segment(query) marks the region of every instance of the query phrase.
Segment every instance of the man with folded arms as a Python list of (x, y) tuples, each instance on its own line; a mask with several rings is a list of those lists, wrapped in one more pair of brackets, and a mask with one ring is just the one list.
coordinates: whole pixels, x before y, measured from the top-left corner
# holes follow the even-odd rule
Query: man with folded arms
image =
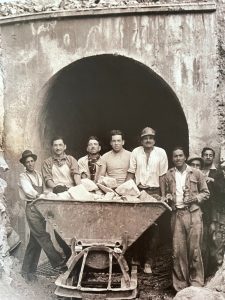
[(81, 182), (78, 164), (75, 158), (69, 155), (65, 155), (66, 145), (62, 137), (59, 136), (52, 139), (52, 151), (53, 155), (44, 161), (42, 168), (42, 174), (46, 187), (50, 189), (55, 193), (61, 193), (68, 190), (72, 186), (80, 184)]

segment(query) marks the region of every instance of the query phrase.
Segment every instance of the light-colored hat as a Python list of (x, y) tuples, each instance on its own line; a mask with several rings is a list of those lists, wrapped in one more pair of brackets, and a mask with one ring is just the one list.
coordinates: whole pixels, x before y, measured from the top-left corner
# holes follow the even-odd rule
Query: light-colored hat
[(145, 127), (142, 131), (141, 133), (141, 137), (148, 136), (146, 135), (151, 135), (155, 136), (155, 130), (149, 127)]
[(201, 165), (203, 165), (203, 160), (200, 156), (196, 155), (193, 155), (189, 156), (189, 157), (187, 161), (188, 165), (189, 163), (190, 165), (193, 160), (197, 160), (200, 161)]

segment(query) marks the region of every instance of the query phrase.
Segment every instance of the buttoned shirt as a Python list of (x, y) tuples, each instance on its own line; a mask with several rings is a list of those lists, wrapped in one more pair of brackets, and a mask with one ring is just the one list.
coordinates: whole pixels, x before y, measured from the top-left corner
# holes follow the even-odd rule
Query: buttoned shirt
[[(82, 176), (82, 172), (83, 173), (88, 177), (86, 178), (91, 179), (90, 170), (89, 171), (88, 160), (88, 155), (87, 155), (83, 157), (81, 157), (78, 161), (79, 171)], [(101, 155), (100, 157), (96, 163), (95, 162), (96, 168), (96, 174), (98, 174), (99, 169), (102, 164)]]
[(185, 184), (186, 180), (187, 172), (188, 171), (190, 167), (188, 165), (185, 170), (182, 172), (175, 168), (175, 172), (176, 188), (176, 206), (177, 208), (181, 208), (185, 206), (184, 203), (184, 194)]
[(38, 194), (39, 194), (37, 190), (33, 187), (35, 186), (40, 188), (41, 189), (43, 184), (41, 175), (39, 172), (35, 171), (32, 173), (25, 171), (25, 172), (20, 174), (19, 179), (19, 184), (18, 182), (19, 188), (19, 194), (21, 199), (27, 201), (31, 201), (37, 198)]
[(130, 164), (128, 172), (135, 174), (135, 180), (137, 185), (141, 184), (144, 187), (159, 187), (159, 177), (165, 175), (168, 169), (168, 161), (167, 156), (165, 150), (159, 147), (154, 146), (147, 161), (147, 157), (143, 147), (141, 146), (134, 149), (131, 154), (130, 160)]
[[(48, 180), (52, 180), (54, 183), (54, 178), (52, 170), (53, 170), (53, 165), (54, 165), (59, 168), (65, 164), (69, 167), (72, 180), (73, 180), (73, 176), (76, 174), (80, 174), (78, 165), (77, 160), (73, 157), (69, 155), (64, 154), (61, 158), (55, 157), (55, 156), (47, 158), (44, 162), (42, 168), (42, 174), (45, 184), (46, 184)], [(69, 184), (70, 187), (70, 181), (68, 184)]]

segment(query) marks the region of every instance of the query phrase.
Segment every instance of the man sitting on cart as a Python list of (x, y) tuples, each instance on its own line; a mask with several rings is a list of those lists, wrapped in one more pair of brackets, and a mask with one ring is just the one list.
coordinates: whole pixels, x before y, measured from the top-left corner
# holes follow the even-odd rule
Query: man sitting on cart
[(80, 184), (81, 182), (78, 164), (76, 159), (74, 157), (65, 154), (66, 146), (62, 137), (58, 136), (52, 139), (52, 151), (53, 155), (45, 160), (42, 166), (42, 174), (46, 187), (50, 189), (55, 193), (61, 193), (68, 190), (72, 186)]
[(33, 204), (33, 201), (38, 198), (43, 191), (43, 187), (41, 174), (35, 170), (35, 163), (37, 159), (37, 155), (32, 153), (30, 150), (25, 150), (22, 154), (20, 161), (25, 167), (25, 171), (20, 174), (19, 181), (19, 186), (20, 198), (26, 202), (25, 212), (27, 220), (30, 230), (30, 235), (29, 242), (26, 249), (22, 267), (22, 274), (24, 278), (28, 281), (33, 281), (36, 277), (35, 272), (36, 272), (39, 259), (42, 248), (47, 256), (53, 268), (57, 268), (62, 270), (66, 268), (64, 259), (60, 253), (54, 247), (49, 235), (46, 231), (46, 223), (44, 218), (36, 208)]
[(112, 150), (106, 153), (102, 156), (102, 164), (99, 171), (98, 178), (101, 176), (108, 176), (116, 179), (118, 186), (126, 181), (127, 171), (129, 167), (130, 155), (130, 151), (128, 151), (123, 147), (125, 143), (124, 136), (124, 134), (119, 130), (112, 130), (110, 133), (111, 139), (110, 144), (112, 148)]
[(96, 136), (92, 136), (88, 138), (87, 149), (87, 155), (83, 157), (81, 157), (78, 161), (79, 171), (81, 175), (81, 178), (87, 178), (93, 181), (96, 181), (96, 177), (102, 164), (101, 161), (101, 154), (100, 156), (101, 147), (99, 141), (99, 140)]

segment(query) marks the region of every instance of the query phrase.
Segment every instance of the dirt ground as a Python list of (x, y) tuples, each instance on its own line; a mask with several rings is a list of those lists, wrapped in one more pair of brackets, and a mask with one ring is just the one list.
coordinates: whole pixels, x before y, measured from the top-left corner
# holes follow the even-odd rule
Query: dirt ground
[[(6, 285), (3, 281), (0, 281), (0, 300), (59, 300), (56, 295), (54, 295), (55, 286), (54, 282), (58, 275), (47, 262), (40, 266), (39, 266), (37, 274), (37, 280), (28, 284), (20, 274), (21, 265), (15, 258), (13, 261), (13, 267), (11, 275), (12, 279), (11, 286)], [(153, 299), (156, 300), (172, 300), (174, 295), (170, 287), (172, 282), (171, 279), (171, 253), (170, 249), (160, 248), (153, 267), (153, 275), (145, 275), (142, 268), (139, 269), (138, 274), (138, 280), (139, 292), (138, 299), (149, 300)]]

